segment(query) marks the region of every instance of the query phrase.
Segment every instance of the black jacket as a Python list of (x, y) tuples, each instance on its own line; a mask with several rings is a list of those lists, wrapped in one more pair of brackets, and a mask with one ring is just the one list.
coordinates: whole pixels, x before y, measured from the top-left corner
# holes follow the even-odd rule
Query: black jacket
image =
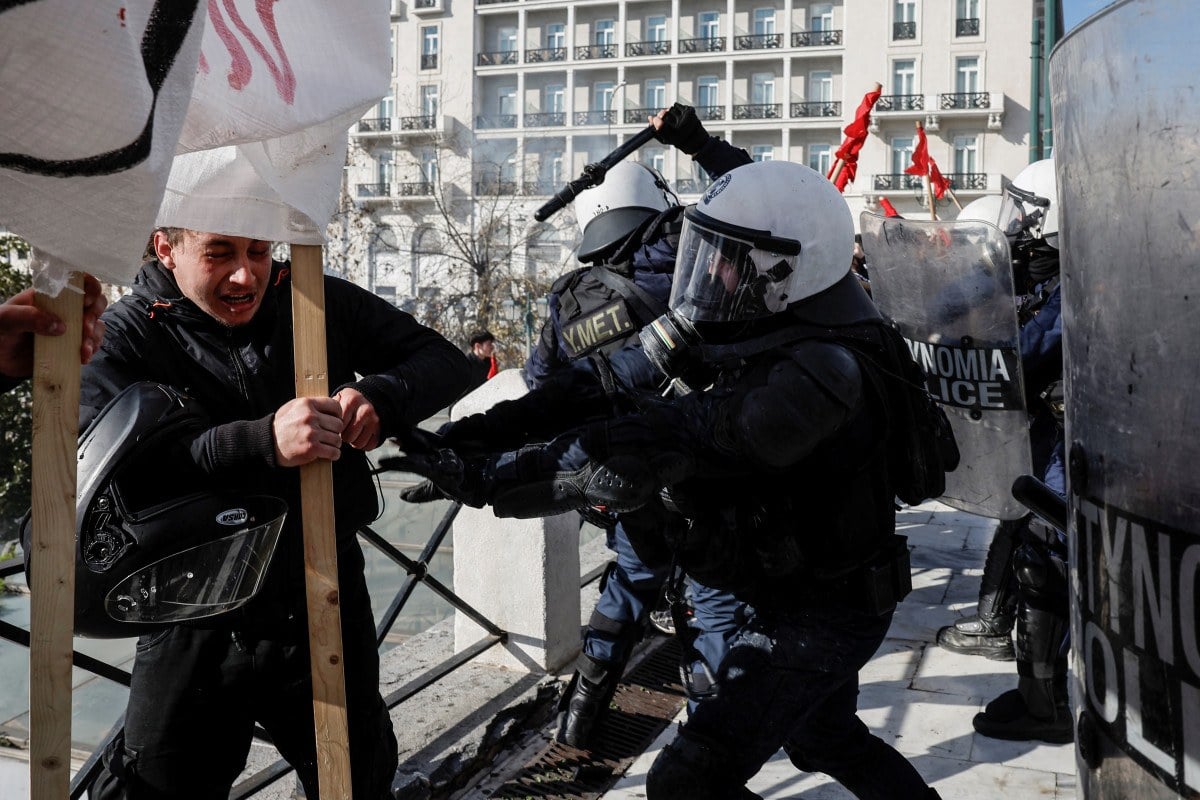
[[(232, 329), (219, 323), (182, 295), (171, 273), (156, 262), (148, 262), (137, 275), (132, 293), (108, 308), (103, 316), (107, 328), (101, 349), (82, 371), (81, 432), (119, 390), (139, 380), (168, 384), (194, 397), (209, 414), (213, 425), (186, 443), (197, 466), (221, 488), (284, 498), (290, 510), (272, 566), (269, 584), (247, 610), (257, 608), (260, 619), (265, 605), (286, 613), (304, 608), (298, 469), (276, 467), (272, 424), (275, 410), (295, 396), (290, 266), (275, 262), (263, 304), (250, 324)], [(382, 299), (346, 281), (328, 276), (324, 280), (329, 384), (332, 392), (349, 385), (357, 389), (375, 406), (385, 436), (401, 432), (449, 404), (462, 393), (470, 381), (467, 359), (453, 344)], [(378, 515), (377, 496), (365, 453), (346, 446), (333, 468), (338, 545), (350, 564), (361, 564), (354, 533)], [(289, 582), (280, 578), (281, 571), (291, 575)]]

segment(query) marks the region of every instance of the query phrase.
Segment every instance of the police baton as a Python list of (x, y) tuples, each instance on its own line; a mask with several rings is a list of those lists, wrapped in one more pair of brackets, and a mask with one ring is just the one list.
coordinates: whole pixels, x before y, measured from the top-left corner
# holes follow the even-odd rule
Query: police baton
[(1030, 475), (1022, 475), (1014, 480), (1012, 487), (1013, 497), (1044, 522), (1064, 533), (1067, 529), (1067, 515), (1068, 511), (1066, 501), (1043, 482)]
[(587, 165), (579, 177), (569, 182), (548, 201), (536, 210), (533, 218), (539, 222), (544, 221), (571, 202), (579, 193), (602, 183), (606, 172), (630, 154), (655, 136), (656, 130), (652, 124), (647, 127), (623, 143), (598, 162)]

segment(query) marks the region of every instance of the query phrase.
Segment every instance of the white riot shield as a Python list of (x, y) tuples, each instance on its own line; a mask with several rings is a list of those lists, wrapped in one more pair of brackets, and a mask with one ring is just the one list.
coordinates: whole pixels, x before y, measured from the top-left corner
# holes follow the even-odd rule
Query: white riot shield
[(944, 409), (952, 424), (962, 458), (957, 469), (946, 476), (947, 490), (941, 501), (957, 508), (987, 517), (1011, 521), (1027, 512), (1012, 496), (1011, 485), (1018, 476), (1031, 473), (1031, 456), (1019, 350), (1019, 333), (1008, 242), (996, 227), (982, 222), (917, 221), (863, 213), (861, 217), (862, 244), (868, 258), (873, 297), (882, 312), (895, 321), (918, 363), (925, 370), (928, 390)]
[(1061, 228), (1068, 488), (1077, 756), (1083, 798), (1194, 798), (1200, 790), (1200, 437), (1200, 138), (1200, 46), (1200, 6), (1193, 0), (1141, 0), (1117, 3), (1073, 30), (1052, 53), (1050, 75)]

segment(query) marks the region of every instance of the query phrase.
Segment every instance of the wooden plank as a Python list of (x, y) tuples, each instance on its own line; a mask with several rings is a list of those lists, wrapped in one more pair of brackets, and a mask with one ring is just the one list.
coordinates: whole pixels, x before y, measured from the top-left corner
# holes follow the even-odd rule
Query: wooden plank
[(30, 783), (32, 800), (61, 800), (69, 795), (70, 772), (72, 651), (76, 509), (76, 460), (80, 390), (79, 352), (82, 333), (82, 277), (74, 272), (69, 279), (70, 286), (54, 297), (36, 292), (34, 304), (59, 316), (66, 323), (66, 332), (59, 336), (35, 336), (34, 351), (32, 431), (32, 521), (30, 654)]
[[(323, 800), (338, 800), (351, 797), (347, 715), (338, 584), (332, 472), (332, 462), (322, 459), (300, 467), (307, 604), (317, 761), (320, 793)], [(292, 245), (291, 252), (296, 397), (325, 397), (329, 394), (321, 246)]]

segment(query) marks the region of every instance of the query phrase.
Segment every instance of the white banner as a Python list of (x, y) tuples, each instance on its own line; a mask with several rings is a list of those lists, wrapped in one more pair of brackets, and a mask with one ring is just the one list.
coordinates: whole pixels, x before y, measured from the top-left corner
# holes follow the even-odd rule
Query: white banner
[(189, 102), (207, 9), (199, 0), (126, 0), (119, 3), (69, 0), (36, 0), (0, 3), (0, 107), (4, 116), (0, 129), (0, 224), (29, 241), (40, 257), (39, 288), (57, 295), (67, 270), (83, 270), (111, 283), (128, 284), (135, 274), (157, 210)]

